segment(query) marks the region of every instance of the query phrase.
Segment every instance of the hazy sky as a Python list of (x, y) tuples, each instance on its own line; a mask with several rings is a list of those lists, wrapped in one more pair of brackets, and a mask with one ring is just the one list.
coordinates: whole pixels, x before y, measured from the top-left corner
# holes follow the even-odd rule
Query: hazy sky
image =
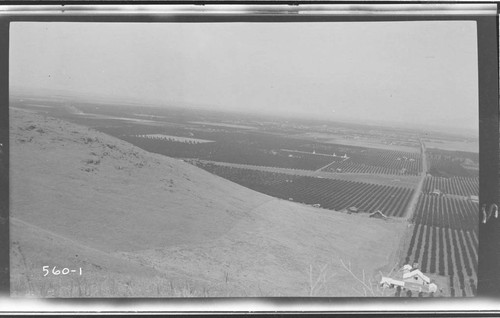
[(478, 131), (478, 79), (476, 26), (474, 21), (422, 21), (417, 22), (309, 23), (213, 23), (209, 24), (151, 23), (118, 24), (92, 23), (11, 23), (10, 87), (41, 90), (55, 89), (97, 96), (154, 100), (170, 104), (177, 103), (239, 110), (307, 114), (333, 120), (358, 118), (360, 122), (385, 120), (391, 122), (445, 126)]

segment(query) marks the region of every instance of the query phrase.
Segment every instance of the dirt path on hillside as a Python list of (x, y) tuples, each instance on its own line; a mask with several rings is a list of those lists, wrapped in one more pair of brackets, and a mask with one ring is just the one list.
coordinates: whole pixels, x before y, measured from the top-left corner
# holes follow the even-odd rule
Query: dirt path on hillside
[(50, 237), (51, 237), (70, 243), (76, 247), (99, 254), (103, 254), (107, 256), (111, 256), (109, 254), (101, 250), (96, 249), (82, 244), (76, 241), (66, 237), (60, 235), (49, 230), (44, 229), (40, 227), (27, 222), (17, 218), (11, 216), (10, 219), (9, 217), (10, 222), (17, 223), (17, 224), (33, 228), (48, 235)]

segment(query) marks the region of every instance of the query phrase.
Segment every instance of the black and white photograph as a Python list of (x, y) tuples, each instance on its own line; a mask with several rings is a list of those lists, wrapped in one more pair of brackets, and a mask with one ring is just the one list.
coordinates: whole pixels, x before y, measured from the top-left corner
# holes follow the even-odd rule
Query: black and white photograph
[(69, 298), (342, 297), (473, 297), (477, 295), (479, 239), (479, 122), (478, 37), (476, 21), (427, 21), (369, 21), (185, 23), (101, 22), (11, 22), (9, 31), (10, 287), (12, 297)]

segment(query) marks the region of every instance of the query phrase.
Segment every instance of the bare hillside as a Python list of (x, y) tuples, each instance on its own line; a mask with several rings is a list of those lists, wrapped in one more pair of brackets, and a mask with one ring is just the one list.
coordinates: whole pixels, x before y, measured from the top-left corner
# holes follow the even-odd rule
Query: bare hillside
[[(394, 264), (405, 227), (403, 223), (370, 219), (365, 216), (348, 215), (276, 199), (240, 186), (179, 160), (146, 152), (126, 142), (78, 125), (24, 111), (11, 109), (10, 127), (11, 237), (12, 286), (14, 294), (69, 297), (88, 296), (266, 296), (274, 295), (295, 296), (321, 295), (344, 296), (361, 296), (364, 288), (341, 265), (340, 260), (351, 263), (354, 273), (361, 278), (364, 269), (367, 279), (375, 279), (379, 270), (389, 270)], [(83, 269), (83, 276), (42, 276), (44, 265)]]

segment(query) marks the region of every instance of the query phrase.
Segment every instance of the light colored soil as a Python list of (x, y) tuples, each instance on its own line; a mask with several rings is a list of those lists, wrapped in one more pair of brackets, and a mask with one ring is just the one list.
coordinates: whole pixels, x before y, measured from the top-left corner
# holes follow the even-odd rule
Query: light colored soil
[[(42, 296), (136, 296), (152, 297), (165, 295), (184, 296), (305, 296), (311, 295), (358, 296), (362, 287), (341, 265), (340, 260), (351, 263), (353, 272), (361, 277), (364, 270), (367, 279), (375, 280), (379, 269), (390, 266), (407, 223), (372, 219), (364, 215), (349, 215), (311, 207), (266, 196), (225, 180), (179, 160), (149, 153), (118, 139), (60, 120), (12, 109), (10, 118), (11, 242), (14, 246), (11, 256), (14, 294), (22, 295), (29, 291)], [(83, 267), (84, 274), (82, 278), (41, 277), (43, 265)], [(324, 265), (326, 275), (318, 274)]]
[(462, 151), (467, 152), (478, 153), (479, 151), (479, 137), (477, 142), (466, 142), (450, 141), (448, 140), (444, 142), (436, 141), (426, 141), (426, 144), (428, 148), (433, 148), (445, 150), (450, 151)]
[(380, 141), (382, 140), (374, 139), (353, 139), (355, 138), (348, 139), (344, 139), (342, 135), (333, 134), (317, 133), (306, 133), (304, 134), (300, 134), (294, 135), (294, 137), (304, 139), (306, 140), (319, 141), (326, 143), (342, 145), (349, 146), (361, 147), (372, 148), (395, 151), (398, 151), (414, 153), (420, 152), (417, 143), (414, 147), (402, 145), (397, 145), (385, 144)]

